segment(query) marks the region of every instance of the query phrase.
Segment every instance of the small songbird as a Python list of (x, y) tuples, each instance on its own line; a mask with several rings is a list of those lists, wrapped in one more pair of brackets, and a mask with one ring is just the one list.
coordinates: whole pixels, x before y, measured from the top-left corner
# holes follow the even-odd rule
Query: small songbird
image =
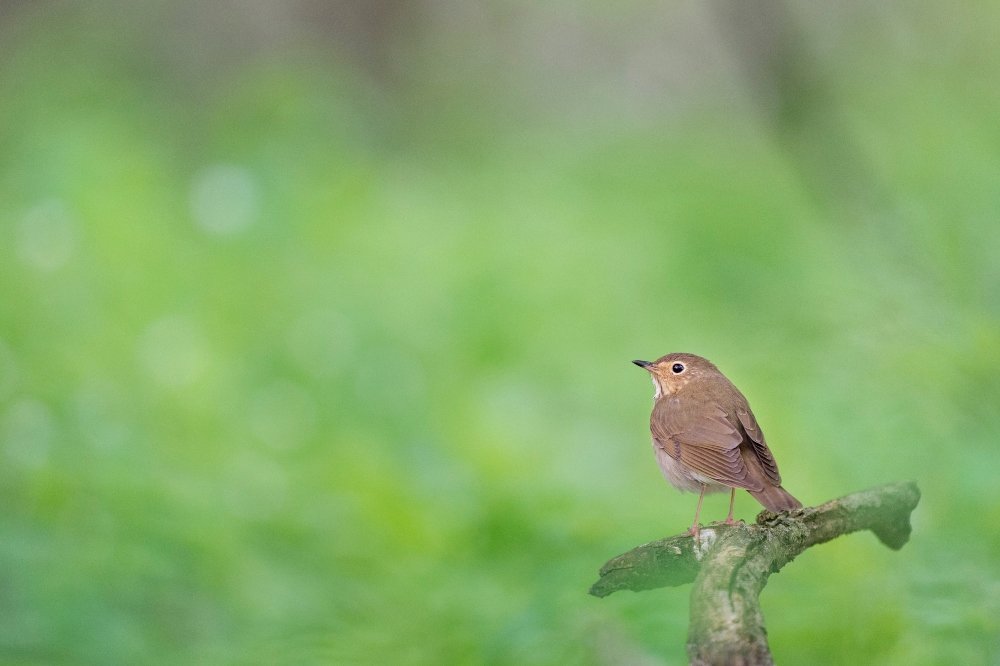
[(664, 475), (671, 484), (682, 491), (700, 492), (696, 513), (690, 532), (697, 538), (699, 529), (698, 521), (704, 494), (731, 489), (730, 505), (726, 524), (733, 524), (733, 504), (737, 487), (745, 489), (767, 509), (776, 512), (801, 508), (802, 504), (782, 487), (777, 465), (745, 397), (709, 360), (692, 354), (670, 353), (652, 362), (637, 360), (632, 362), (651, 373), (655, 393), (650, 422), (654, 452)]

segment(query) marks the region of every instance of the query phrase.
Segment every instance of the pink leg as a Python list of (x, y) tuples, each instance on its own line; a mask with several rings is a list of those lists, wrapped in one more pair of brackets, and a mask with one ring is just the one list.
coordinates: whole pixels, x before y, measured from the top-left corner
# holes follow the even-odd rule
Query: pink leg
[(733, 517), (735, 494), (736, 489), (732, 487), (731, 491), (730, 504), (728, 515), (725, 521), (725, 525), (732, 525), (737, 524)]
[(689, 533), (697, 539), (699, 535), (699, 518), (706, 487), (703, 483), (702, 485), (697, 506), (693, 524), (689, 531)]

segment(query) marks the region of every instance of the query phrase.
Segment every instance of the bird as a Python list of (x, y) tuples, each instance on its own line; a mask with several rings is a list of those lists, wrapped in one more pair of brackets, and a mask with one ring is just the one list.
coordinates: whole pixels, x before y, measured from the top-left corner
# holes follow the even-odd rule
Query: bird
[(732, 525), (736, 488), (746, 489), (764, 508), (775, 513), (802, 508), (802, 503), (783, 488), (777, 464), (746, 398), (726, 376), (709, 360), (691, 353), (669, 353), (652, 362), (639, 360), (632, 362), (650, 373), (654, 387), (654, 404), (650, 418), (650, 428), (655, 456), (666, 480), (681, 491), (700, 492), (693, 525), (688, 532), (697, 540), (699, 533), (699, 519), (704, 494), (730, 490), (729, 514), (723, 524)]

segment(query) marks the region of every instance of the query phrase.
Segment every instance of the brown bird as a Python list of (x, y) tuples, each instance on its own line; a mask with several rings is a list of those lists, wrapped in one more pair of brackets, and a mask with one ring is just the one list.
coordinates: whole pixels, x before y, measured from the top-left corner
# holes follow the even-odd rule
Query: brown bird
[(699, 526), (698, 520), (705, 492), (721, 492), (728, 487), (731, 492), (729, 512), (725, 524), (733, 524), (733, 504), (737, 487), (745, 489), (767, 509), (776, 512), (801, 508), (802, 504), (782, 487), (777, 465), (745, 397), (709, 360), (692, 354), (672, 352), (652, 362), (637, 360), (632, 362), (650, 372), (655, 389), (654, 404), (650, 419), (653, 446), (657, 460), (666, 479), (679, 490), (700, 493), (691, 533), (697, 538)]

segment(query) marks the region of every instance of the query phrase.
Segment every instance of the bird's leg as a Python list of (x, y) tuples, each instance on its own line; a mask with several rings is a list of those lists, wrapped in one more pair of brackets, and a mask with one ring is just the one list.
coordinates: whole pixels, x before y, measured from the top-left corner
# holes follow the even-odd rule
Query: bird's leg
[(702, 484), (693, 524), (689, 531), (690, 534), (697, 540), (699, 536), (699, 517), (706, 488), (705, 484)]
[(737, 523), (733, 518), (734, 504), (736, 488), (732, 488), (731, 491), (730, 503), (728, 515), (723, 524), (729, 525), (733, 525)]

